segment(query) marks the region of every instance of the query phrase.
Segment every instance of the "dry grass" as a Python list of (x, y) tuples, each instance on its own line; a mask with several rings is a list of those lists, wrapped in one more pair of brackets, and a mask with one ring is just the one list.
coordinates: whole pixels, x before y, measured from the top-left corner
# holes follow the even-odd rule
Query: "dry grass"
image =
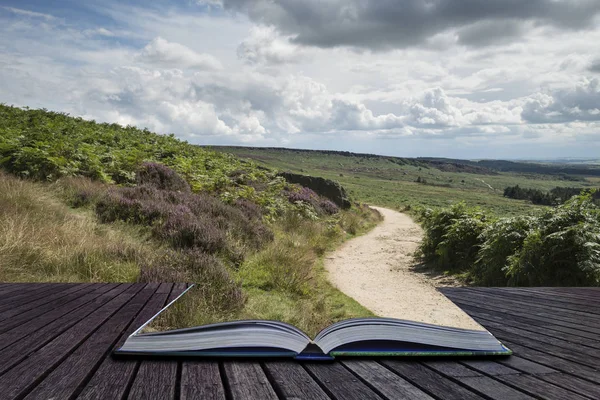
[(0, 281), (93, 282), (136, 281), (138, 273), (138, 264), (153, 248), (124, 232), (110, 226), (98, 224), (90, 212), (76, 212), (60, 201), (51, 188), (47, 185), (25, 181), (0, 173)]

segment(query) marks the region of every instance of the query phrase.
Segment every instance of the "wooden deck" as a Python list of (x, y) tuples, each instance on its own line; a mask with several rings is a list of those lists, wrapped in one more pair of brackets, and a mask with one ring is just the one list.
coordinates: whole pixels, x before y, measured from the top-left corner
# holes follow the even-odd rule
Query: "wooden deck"
[(444, 293), (514, 351), (515, 355), (509, 358), (492, 360), (460, 359), (422, 359), (340, 360), (333, 363), (300, 363), (292, 361), (245, 362), (115, 360), (110, 355), (112, 349), (122, 343), (126, 336), (184, 289), (186, 285), (174, 284), (0, 284), (0, 399), (24, 398), (29, 399), (194, 399), (205, 398), (228, 399), (404, 399), (533, 399), (599, 399), (600, 393), (600, 289), (584, 288), (470, 288), (442, 289)]

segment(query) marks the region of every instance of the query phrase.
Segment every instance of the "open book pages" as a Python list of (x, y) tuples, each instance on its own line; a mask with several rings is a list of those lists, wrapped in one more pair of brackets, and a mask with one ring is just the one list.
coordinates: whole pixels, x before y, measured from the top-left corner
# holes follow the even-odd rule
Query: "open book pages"
[[(179, 322), (189, 320), (182, 317), (182, 313), (188, 312), (193, 305), (193, 296), (187, 296), (185, 292), (130, 336), (117, 353), (126, 354), (225, 356), (237, 356), (294, 357), (300, 359), (329, 359), (335, 356), (349, 356), (448, 355), (507, 355), (512, 353), (488, 332), (473, 321), (465, 325), (461, 322), (452, 327), (402, 319), (368, 316), (343, 320), (332, 323), (311, 336), (292, 324), (280, 321), (260, 320), (240, 320), (188, 326)], [(459, 321), (469, 321), (470, 317), (465, 314)]]
[[(360, 318), (377, 317), (398, 319), (454, 328), (473, 330), (486, 331), (485, 329), (439, 291), (429, 292), (424, 297), (419, 294), (410, 293), (411, 301), (403, 301), (400, 297), (399, 304), (394, 314), (379, 315), (366, 312), (362, 315), (353, 315), (352, 318)], [(202, 305), (197, 303), (193, 292), (195, 289), (192, 285), (189, 289), (190, 295), (185, 292), (160, 312), (150, 321), (141, 328), (140, 333), (152, 333), (199, 326), (213, 323), (228, 322), (238, 320), (261, 319), (251, 314), (236, 318), (225, 315), (220, 320), (206, 320), (189, 317), (194, 314), (202, 315)], [(328, 321), (312, 332), (305, 332), (309, 335), (315, 335), (332, 324), (346, 318), (338, 320)], [(287, 320), (278, 317), (280, 321), (297, 327), (298, 322), (292, 319)]]

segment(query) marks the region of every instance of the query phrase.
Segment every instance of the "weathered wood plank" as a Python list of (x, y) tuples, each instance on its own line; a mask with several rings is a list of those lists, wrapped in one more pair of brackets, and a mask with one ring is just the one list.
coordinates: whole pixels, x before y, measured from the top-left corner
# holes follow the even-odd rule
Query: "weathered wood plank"
[(18, 327), (24, 326), (29, 321), (36, 319), (47, 319), (47, 316), (56, 308), (73, 300), (77, 300), (80, 296), (79, 294), (75, 293), (43, 305), (27, 311), (27, 312), (17, 315), (0, 323), (0, 333), (8, 331)]
[(143, 285), (128, 285), (126, 290), (110, 300), (104, 305), (82, 320), (40, 349), (31, 354), (24, 360), (12, 368), (0, 377), (0, 392), (8, 399), (23, 396), (33, 388), (43, 376), (53, 369), (107, 319), (118, 310), (143, 288)]
[[(134, 359), (116, 359), (111, 356), (107, 356), (104, 360), (102, 364), (82, 391), (78, 398), (84, 399), (115, 398), (123, 398), (128, 390), (129, 383), (133, 381), (136, 370), (139, 366), (140, 362)], [(118, 348), (123, 344), (127, 337), (159, 311), (166, 303), (169, 292), (164, 290), (157, 290), (147, 304), (121, 336), (113, 348)]]
[(486, 310), (501, 313), (518, 317), (522, 316), (539, 321), (547, 323), (580, 329), (582, 331), (595, 334), (600, 334), (600, 328), (596, 327), (576, 318), (565, 317), (561, 315), (546, 312), (542, 312), (521, 307), (507, 307), (500, 304), (495, 304), (482, 299), (474, 300), (463, 296), (453, 295), (448, 297), (459, 307), (477, 307)]
[(350, 400), (367, 399), (379, 399), (383, 398), (362, 382), (348, 370), (347, 370), (339, 362), (322, 364), (312, 363), (303, 364), (311, 375), (317, 379), (320, 384), (328, 394), (337, 399), (346, 399)]
[(4, 287), (0, 288), (0, 303), (6, 301), (14, 296), (17, 296), (27, 292), (32, 292), (44, 287), (49, 284), (43, 283), (7, 283)]
[[(526, 400), (533, 399), (533, 397), (497, 381), (474, 370), (468, 368), (454, 360), (443, 360), (445, 361), (424, 362), (424, 365), (455, 381), (460, 383), (487, 397), (494, 399), (519, 399)], [(507, 371), (498, 370), (504, 368), (509, 369), (500, 365), (494, 372), (498, 375), (502, 373), (509, 374)], [(518, 371), (514, 371), (510, 374), (518, 373)], [(487, 366), (489, 370), (491, 366)]]
[(182, 363), (182, 371), (180, 391), (180, 396), (181, 400), (209, 399), (225, 399), (225, 391), (217, 362), (195, 361), (187, 361)]
[(524, 346), (505, 340), (507, 344), (518, 356), (546, 366), (565, 373), (583, 378), (592, 382), (600, 384), (600, 371), (596, 368), (587, 366), (564, 359), (548, 353)]
[(371, 360), (350, 360), (341, 362), (351, 370), (372, 388), (387, 399), (433, 399), (433, 398), (404, 379), (375, 361)]
[(509, 301), (516, 301), (528, 307), (531, 306), (539, 306), (541, 302), (544, 307), (549, 307), (555, 311), (574, 311), (578, 313), (583, 312), (594, 315), (600, 316), (600, 310), (597, 309), (597, 305), (589, 301), (586, 304), (578, 303), (573, 304), (567, 301), (553, 299), (553, 296), (536, 295), (534, 294), (504, 291), (500, 289), (489, 288), (489, 290), (483, 291), (474, 287), (473, 292), (483, 294), (493, 300), (502, 302), (506, 300)]
[(449, 298), (456, 303), (467, 303), (467, 305), (480, 306), (490, 307), (500, 312), (514, 310), (518, 313), (523, 313), (536, 315), (547, 318), (549, 321), (560, 320), (562, 321), (585, 326), (586, 330), (593, 329), (597, 333), (600, 329), (600, 323), (597, 317), (586, 313), (568, 310), (554, 310), (550, 307), (546, 307), (542, 305), (537, 305), (520, 303), (516, 301), (504, 300), (500, 301), (490, 296), (485, 296), (472, 292), (467, 295), (460, 295), (452, 294)]
[(493, 322), (502, 322), (517, 327), (528, 330), (532, 329), (540, 333), (545, 332), (551, 336), (564, 338), (564, 335), (574, 341), (580, 341), (580, 344), (584, 344), (592, 347), (596, 347), (600, 345), (600, 338), (597, 334), (585, 332), (575, 328), (566, 327), (562, 325), (558, 325), (546, 321), (542, 321), (522, 316), (515, 316), (504, 313), (487, 310), (476, 307), (461, 305), (460, 307), (470, 315), (479, 320), (489, 320)]
[[(149, 393), (166, 398), (171, 395), (171, 389), (175, 390), (178, 384), (177, 379), (177, 369), (181, 367), (179, 361), (149, 361), (145, 360), (140, 363), (139, 370), (134, 381), (130, 398), (138, 398)], [(171, 303), (185, 288), (185, 283), (183, 287), (179, 284), (175, 286), (169, 283), (162, 283), (156, 292), (167, 296), (166, 304)], [(162, 376), (160, 381), (155, 381), (154, 372), (155, 369), (164, 369), (166, 373)], [(156, 388), (152, 387), (159, 382), (166, 389)], [(143, 386), (148, 388), (142, 390)]]
[[(49, 292), (56, 289), (56, 284), (46, 283), (47, 284), (42, 284), (33, 290), (26, 288), (22, 288), (15, 292), (10, 292), (13, 293), (15, 294), (10, 296), (0, 298), (0, 307), (3, 307), (7, 305), (21, 302), (26, 300), (30, 297)], [(68, 284), (58, 284), (62, 287), (68, 286)]]
[[(7, 344), (0, 352), (0, 374), (15, 365), (31, 353), (37, 350), (77, 323), (83, 318), (96, 310), (111, 299), (107, 296), (100, 297), (111, 290), (115, 290), (119, 285), (115, 284), (101, 285), (96, 291), (83, 296), (62, 308), (52, 311), (53, 318), (40, 318), (33, 320), (22, 326), (13, 329), (0, 335), (0, 343)], [(123, 286), (118, 290), (122, 291), (127, 287)]]
[(229, 361), (223, 362), (223, 370), (225, 374), (225, 380), (232, 399), (264, 400), (273, 399), (277, 399), (277, 395), (268, 380), (259, 363), (255, 362)]
[(158, 284), (148, 284), (130, 300), (116, 313), (107, 320), (55, 369), (31, 392), (25, 398), (30, 400), (37, 399), (41, 400), (53, 398), (71, 398), (77, 389), (81, 387), (111, 349), (123, 331), (147, 302), (158, 287)]
[(424, 391), (437, 398), (452, 400), (482, 399), (483, 397), (469, 390), (419, 363), (413, 361), (391, 360), (380, 361), (387, 367)]
[[(177, 361), (146, 361), (141, 364), (136, 376), (129, 394), (128, 399), (135, 400), (139, 399), (144, 400), (149, 399), (166, 400), (174, 399), (176, 390)], [(148, 384), (150, 382), (153, 384)]]
[(299, 363), (287, 361), (272, 361), (264, 364), (267, 375), (279, 396), (288, 399), (311, 399), (309, 400), (330, 399), (323, 390)]
[[(64, 299), (67, 295), (75, 293), (79, 296), (81, 296), (81, 290), (89, 290), (91, 284), (83, 284), (79, 285), (71, 285), (68, 287), (50, 294), (44, 293), (37, 298), (30, 298), (31, 301), (27, 302), (19, 302), (19, 305), (14, 304), (8, 306), (0, 312), (0, 322), (9, 318), (13, 318), (18, 315), (33, 309), (37, 309), (42, 306), (50, 303), (53, 307), (58, 300)], [(95, 285), (91, 287), (93, 291)]]

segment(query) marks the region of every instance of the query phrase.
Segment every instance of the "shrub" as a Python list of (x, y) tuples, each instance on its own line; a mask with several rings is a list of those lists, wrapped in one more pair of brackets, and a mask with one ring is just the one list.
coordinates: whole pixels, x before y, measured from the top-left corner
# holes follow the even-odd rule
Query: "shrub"
[(509, 263), (509, 259), (522, 248), (523, 242), (537, 223), (536, 218), (525, 216), (520, 217), (503, 218), (487, 226), (480, 237), (481, 246), (478, 254), (478, 258), (473, 269), (473, 278), (475, 284), (490, 286), (504, 286), (508, 284), (507, 270)]
[(137, 184), (141, 186), (150, 186), (161, 190), (165, 190), (186, 192), (190, 192), (190, 186), (183, 178), (172, 169), (162, 164), (153, 162), (144, 162), (137, 171), (136, 176)]
[(547, 212), (539, 218), (539, 226), (525, 238), (522, 249), (511, 257), (507, 272), (512, 285), (543, 286), (565, 286), (600, 285), (600, 212), (593, 202), (591, 193), (575, 197), (553, 210)]
[(210, 253), (222, 252), (229, 257), (234, 264), (239, 265), (243, 260), (248, 250), (260, 248), (264, 244), (273, 240), (273, 233), (262, 221), (260, 210), (255, 204), (247, 200), (239, 199), (235, 202), (236, 206), (229, 205), (217, 198), (204, 194), (195, 194), (188, 191), (164, 190), (150, 184), (141, 186), (116, 188), (109, 191), (96, 202), (96, 213), (102, 222), (123, 221), (152, 228), (152, 232), (156, 238), (167, 241), (173, 248), (197, 248)]
[(226, 236), (224, 231), (217, 228), (211, 221), (204, 217), (194, 216), (186, 206), (178, 205), (168, 214), (165, 221), (161, 224), (156, 225), (153, 231), (158, 238), (166, 241), (176, 248), (196, 248), (212, 254), (226, 248)]

